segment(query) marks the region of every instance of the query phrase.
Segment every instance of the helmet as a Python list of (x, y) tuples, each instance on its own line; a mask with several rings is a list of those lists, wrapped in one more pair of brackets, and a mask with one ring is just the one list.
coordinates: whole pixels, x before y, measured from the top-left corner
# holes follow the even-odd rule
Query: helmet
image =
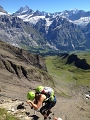
[(41, 93), (41, 91), (42, 91), (44, 87), (42, 86), (38, 86), (35, 91), (37, 92), (35, 93)]
[(27, 97), (28, 100), (34, 100), (35, 97), (35, 93), (33, 92), (28, 92)]

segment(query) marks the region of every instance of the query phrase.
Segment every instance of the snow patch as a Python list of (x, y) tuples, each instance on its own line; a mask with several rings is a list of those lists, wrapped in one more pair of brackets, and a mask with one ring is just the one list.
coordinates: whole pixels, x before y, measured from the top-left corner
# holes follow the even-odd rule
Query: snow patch
[(90, 17), (82, 17), (78, 20), (73, 21), (74, 24), (79, 24), (77, 25), (84, 26), (82, 25), (86, 26), (90, 21)]
[(6, 13), (0, 12), (0, 15), (8, 15)]
[(18, 16), (20, 18), (24, 20), (22, 21), (26, 21), (29, 22), (33, 24), (35, 24), (41, 19), (45, 19), (45, 16), (33, 16), (35, 17), (31, 16), (34, 14), (29, 15), (29, 17), (26, 13), (26, 15), (22, 15)]
[(51, 25), (53, 21), (49, 21), (51, 20), (49, 18), (45, 19), (46, 21), (46, 26), (50, 26)]

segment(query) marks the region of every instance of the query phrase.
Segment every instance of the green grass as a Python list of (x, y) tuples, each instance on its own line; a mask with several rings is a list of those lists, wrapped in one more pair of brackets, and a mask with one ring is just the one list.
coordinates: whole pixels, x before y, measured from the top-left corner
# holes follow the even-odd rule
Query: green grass
[[(46, 62), (45, 60), (47, 68), (49, 73), (55, 76), (57, 76), (66, 82), (74, 82), (72, 81), (76, 80), (76, 83), (78, 84), (82, 83), (81, 84), (85, 85), (89, 85), (90, 87), (90, 77), (89, 73), (90, 75), (90, 70), (84, 70), (76, 67), (72, 64), (64, 64), (66, 63), (66, 59), (62, 59), (61, 57), (53, 56), (49, 56), (51, 57), (47, 57), (45, 58)], [(88, 58), (87, 61), (90, 61), (88, 59), (90, 58), (86, 57)]]
[[(47, 56), (46, 58), (45, 56), (45, 61), (47, 68), (48, 71), (51, 76), (52, 74), (52, 76), (54, 80), (55, 85), (59, 87), (57, 88), (61, 88), (59, 89), (59, 93), (64, 95), (67, 94), (65, 95), (70, 95), (69, 92), (75, 88), (77, 87), (75, 86), (90, 86), (90, 70), (85, 70), (75, 67), (73, 63), (71, 64), (66, 64), (67, 58), (63, 59), (61, 58), (63, 57), (55, 56)], [(90, 53), (84, 54), (86, 53), (82, 53), (80, 54), (79, 52), (78, 57), (80, 57), (82, 60), (83, 58), (87, 60), (85, 61), (88, 61), (89, 64), (90, 60)]]
[(20, 120), (16, 118), (12, 115), (8, 114), (6, 110), (4, 108), (0, 108), (0, 120)]
[(52, 57), (46, 57), (46, 65), (49, 73), (53, 75), (53, 76), (57, 76), (58, 78), (67, 82), (73, 81), (70, 79), (72, 78), (71, 74), (70, 70), (69, 72), (67, 68), (69, 68), (69, 65), (66, 65), (65, 67), (64, 63), (61, 62), (63, 61), (58, 60), (58, 58), (54, 56)]

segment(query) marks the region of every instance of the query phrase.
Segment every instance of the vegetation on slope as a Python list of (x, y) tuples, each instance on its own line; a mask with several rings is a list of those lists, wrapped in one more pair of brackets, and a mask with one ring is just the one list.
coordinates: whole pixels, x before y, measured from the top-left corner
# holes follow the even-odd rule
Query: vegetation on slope
[[(65, 58), (61, 56), (48, 56), (44, 58), (46, 59), (45, 60), (48, 72), (52, 75), (54, 79), (54, 83), (57, 88), (57, 85), (59, 89), (60, 88), (58, 92), (61, 94), (59, 95), (71, 95), (71, 94), (76, 88), (80, 88), (80, 86), (86, 87), (90, 87), (90, 69), (86, 70), (79, 68), (76, 67), (74, 63), (74, 62), (70, 64), (66, 64), (67, 62), (67, 58), (69, 57), (65, 57)], [(87, 64), (90, 64), (90, 53), (77, 53), (77, 56), (81, 59), (87, 59), (85, 60), (89, 63)]]
[(6, 110), (2, 108), (0, 108), (0, 120), (20, 120), (16, 118), (12, 115), (8, 114)]

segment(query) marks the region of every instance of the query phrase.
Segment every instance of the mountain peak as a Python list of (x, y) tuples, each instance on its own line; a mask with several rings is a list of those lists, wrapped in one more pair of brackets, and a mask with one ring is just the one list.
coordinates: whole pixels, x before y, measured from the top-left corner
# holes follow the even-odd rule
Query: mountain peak
[(29, 9), (30, 8), (26, 5), (25, 7), (21, 7), (23, 11), (28, 11)]
[(0, 13), (4, 14), (8, 14), (7, 13), (1, 5), (0, 7)]
[(31, 9), (26, 5), (25, 7), (21, 7), (16, 13), (13, 14), (17, 15), (21, 15), (34, 13), (33, 12), (33, 10)]

